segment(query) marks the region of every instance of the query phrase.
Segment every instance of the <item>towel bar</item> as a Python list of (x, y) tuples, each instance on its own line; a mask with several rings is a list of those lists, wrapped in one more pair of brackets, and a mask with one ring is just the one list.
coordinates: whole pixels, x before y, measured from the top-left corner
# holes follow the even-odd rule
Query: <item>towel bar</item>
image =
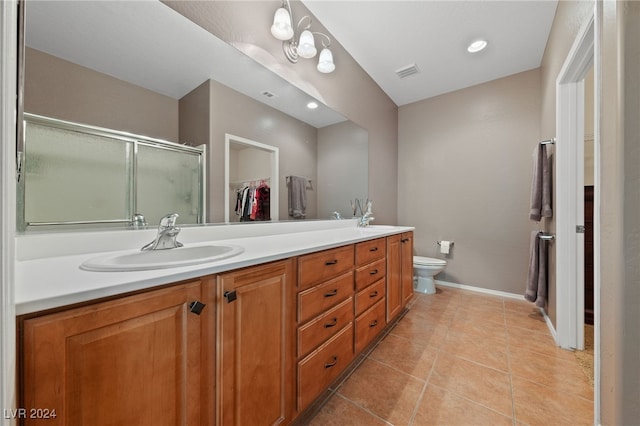
[(555, 144), (556, 140), (555, 138), (550, 138), (552, 139), (545, 140), (540, 142), (541, 145), (554, 144)]
[(542, 240), (553, 240), (555, 239), (555, 235), (551, 234), (546, 234), (541, 232), (538, 234), (538, 238)]
[[(452, 240), (450, 243), (451, 248), (453, 245), (454, 247), (454, 243)], [(441, 245), (441, 241), (436, 241), (438, 245)]]

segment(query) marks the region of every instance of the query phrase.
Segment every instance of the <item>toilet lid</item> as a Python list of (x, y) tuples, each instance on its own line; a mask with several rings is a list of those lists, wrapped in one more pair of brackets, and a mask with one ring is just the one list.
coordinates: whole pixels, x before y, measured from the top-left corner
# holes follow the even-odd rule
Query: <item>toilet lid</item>
[(419, 265), (429, 265), (438, 266), (445, 265), (447, 264), (446, 260), (420, 256), (414, 256), (413, 259), (413, 263)]

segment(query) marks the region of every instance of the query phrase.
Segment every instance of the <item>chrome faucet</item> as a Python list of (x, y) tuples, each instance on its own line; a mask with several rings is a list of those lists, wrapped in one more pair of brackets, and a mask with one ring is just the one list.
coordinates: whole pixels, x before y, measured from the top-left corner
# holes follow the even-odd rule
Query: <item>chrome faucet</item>
[(368, 200), (366, 204), (367, 205), (367, 209), (365, 213), (359, 218), (358, 223), (358, 227), (368, 227), (371, 221), (375, 220), (375, 217), (373, 217), (372, 208), (372, 201)]
[(176, 240), (176, 239), (181, 229), (175, 226), (176, 221), (179, 215), (176, 213), (172, 213), (161, 218), (158, 229), (158, 233), (155, 240), (146, 245), (141, 248), (142, 251), (147, 250), (159, 250), (177, 248), (184, 245)]
[(331, 216), (332, 219), (337, 220), (341, 220), (343, 219), (341, 215), (338, 211), (334, 211)]

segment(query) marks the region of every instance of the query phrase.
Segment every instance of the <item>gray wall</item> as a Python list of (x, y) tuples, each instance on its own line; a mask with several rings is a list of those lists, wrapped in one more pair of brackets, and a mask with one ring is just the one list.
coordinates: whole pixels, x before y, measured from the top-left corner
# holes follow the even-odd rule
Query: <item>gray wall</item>
[(179, 143), (178, 108), (178, 100), (154, 92), (27, 47), (25, 57), (25, 111), (54, 118), (107, 128), (127, 131), (137, 134), (171, 141)]
[[(540, 75), (537, 69), (403, 106), (399, 110), (399, 222), (415, 226), (415, 252), (419, 255), (442, 258), (448, 261), (447, 269), (437, 277), (441, 280), (523, 295), (528, 265), (530, 231), (535, 227), (528, 219), (532, 162), (532, 154), (539, 141), (540, 111)], [(439, 254), (437, 241), (445, 239), (456, 242), (449, 256)]]

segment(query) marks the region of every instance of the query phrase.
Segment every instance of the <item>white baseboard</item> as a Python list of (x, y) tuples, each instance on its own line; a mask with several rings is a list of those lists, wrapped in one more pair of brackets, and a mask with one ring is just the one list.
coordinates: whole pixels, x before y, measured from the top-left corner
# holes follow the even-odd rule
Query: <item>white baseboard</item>
[(467, 285), (437, 280), (435, 280), (436, 285), (441, 285), (441, 286), (457, 288), (465, 290), (477, 292), (491, 295), (510, 298), (520, 300), (525, 300), (523, 294), (517, 294), (495, 290), (478, 287)]
[(560, 346), (558, 342), (557, 335), (557, 333), (555, 329), (551, 320), (547, 314), (545, 309), (543, 308), (539, 308), (544, 318), (550, 332), (557, 346)]

